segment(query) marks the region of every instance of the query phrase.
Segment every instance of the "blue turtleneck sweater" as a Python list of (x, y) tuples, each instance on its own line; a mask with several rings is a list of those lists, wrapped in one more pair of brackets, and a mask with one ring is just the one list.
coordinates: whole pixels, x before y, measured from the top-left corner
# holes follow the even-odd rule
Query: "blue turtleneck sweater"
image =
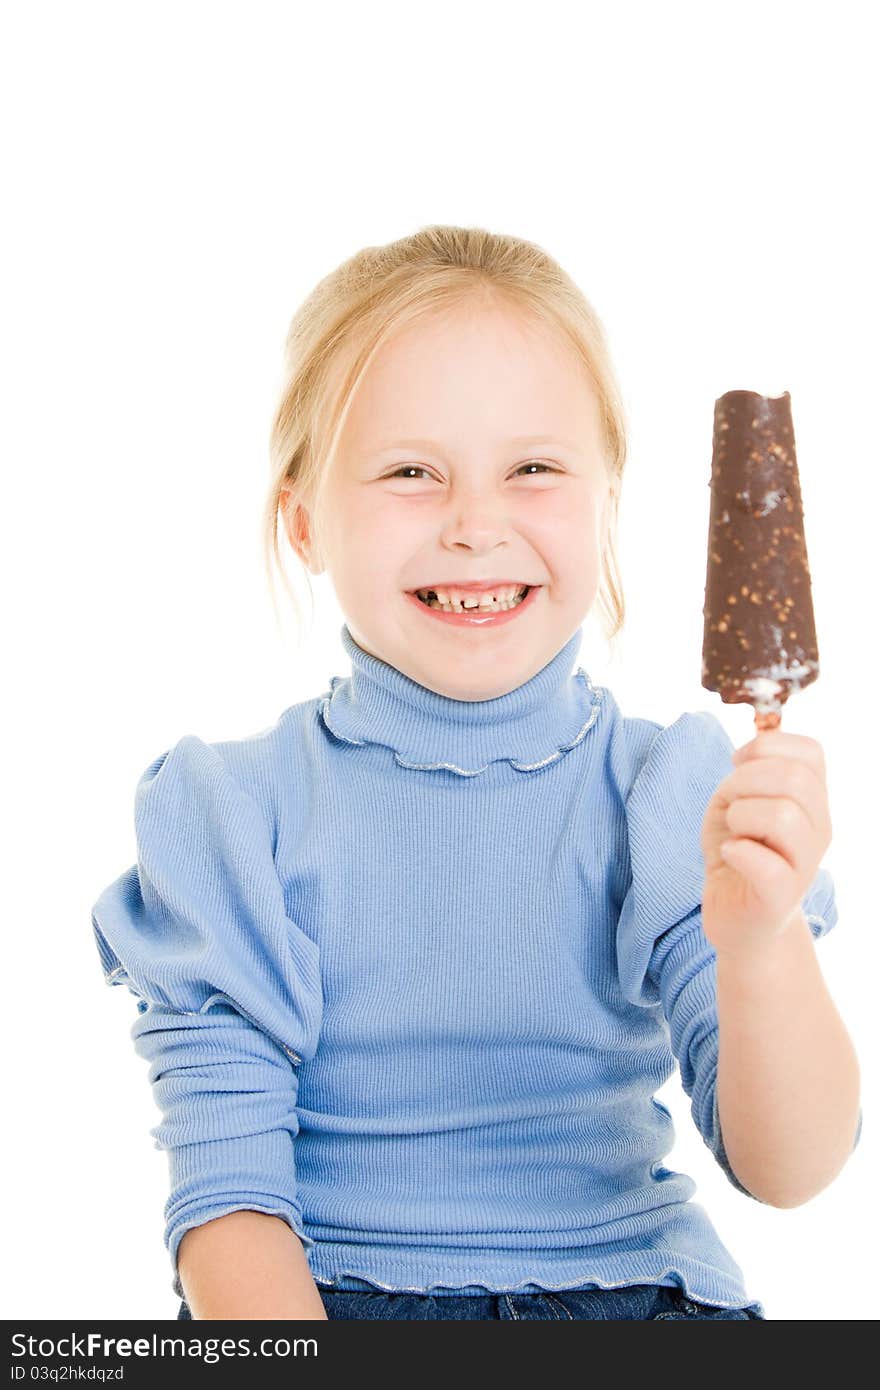
[[(744, 1193), (724, 1153), (716, 1102), (718, 1043), (714, 950), (702, 931), (700, 827), (711, 792), (731, 769), (732, 741), (710, 712), (685, 713), (669, 726), (622, 715), (611, 693), (574, 667), (583, 629), (525, 684), (495, 699), (466, 703), (435, 693), (361, 648), (342, 626), (351, 675), (332, 678), (329, 692), (286, 709), (273, 727), (249, 738), (210, 744), (188, 734), (146, 768), (134, 796), (138, 862), (104, 890), (91, 911), (104, 976), (138, 998), (131, 1036), (148, 1069), (162, 1123), (150, 1131), (171, 1165), (165, 1236), (179, 1298), (178, 1245), (186, 1229), (242, 1207), (277, 1214), (300, 1236), (317, 1285), (443, 1293), (606, 1287), (638, 1283), (678, 1285), (694, 1300), (739, 1307), (755, 1301), (695, 1194), (695, 1182), (662, 1163), (675, 1141), (670, 1112), (653, 1098), (678, 1064), (696, 1127), (732, 1183)], [(823, 868), (802, 903), (815, 938), (835, 924), (834, 885)]]

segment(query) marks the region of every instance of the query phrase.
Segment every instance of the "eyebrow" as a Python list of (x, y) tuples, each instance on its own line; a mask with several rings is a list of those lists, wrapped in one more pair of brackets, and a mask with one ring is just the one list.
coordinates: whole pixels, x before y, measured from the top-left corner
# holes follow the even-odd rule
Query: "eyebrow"
[[(579, 449), (582, 445), (564, 438), (547, 434), (536, 434), (510, 438), (505, 442), (516, 447), (534, 447), (538, 445), (557, 445), (574, 450)], [(386, 439), (374, 445), (370, 452), (383, 452), (396, 448), (408, 448), (438, 450), (442, 448), (438, 441), (427, 439), (407, 438), (405, 439)]]

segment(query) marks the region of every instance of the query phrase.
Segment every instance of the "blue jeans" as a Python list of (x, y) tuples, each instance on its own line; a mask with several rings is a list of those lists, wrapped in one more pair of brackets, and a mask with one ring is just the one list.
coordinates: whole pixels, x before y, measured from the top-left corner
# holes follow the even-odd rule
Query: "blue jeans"
[[(328, 1320), (493, 1320), (745, 1320), (766, 1318), (759, 1301), (746, 1307), (730, 1308), (691, 1301), (678, 1287), (643, 1284), (610, 1289), (568, 1290), (529, 1294), (507, 1293), (480, 1295), (450, 1293), (441, 1295), (319, 1289)], [(191, 1319), (191, 1313), (185, 1301), (181, 1304), (177, 1319)]]

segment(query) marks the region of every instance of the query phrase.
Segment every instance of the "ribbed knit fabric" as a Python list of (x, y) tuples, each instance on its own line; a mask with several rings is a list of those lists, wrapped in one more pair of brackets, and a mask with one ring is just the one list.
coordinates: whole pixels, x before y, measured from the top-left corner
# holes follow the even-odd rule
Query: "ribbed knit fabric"
[[(150, 1131), (171, 1164), (165, 1238), (180, 1298), (177, 1249), (185, 1230), (241, 1207), (278, 1214), (300, 1235), (318, 1285), (435, 1292), (533, 1291), (646, 1283), (680, 1285), (692, 1299), (737, 1307), (754, 1301), (685, 1175), (663, 1166), (674, 1139), (671, 1115), (653, 1096), (678, 1064), (694, 1122), (730, 1181), (744, 1193), (725, 1156), (715, 1102), (718, 1043), (714, 950), (702, 931), (700, 826), (712, 790), (731, 769), (732, 743), (712, 713), (685, 713), (668, 727), (621, 714), (611, 693), (573, 670), (582, 628), (535, 677), (501, 698), (469, 703), (438, 695), (360, 648), (343, 625), (351, 676), (333, 678), (328, 693), (288, 708), (272, 728), (246, 739), (210, 744), (188, 734), (148, 766), (135, 791), (138, 862), (104, 890), (91, 913), (106, 981), (127, 985), (138, 1000), (131, 1035), (148, 1068), (162, 1122)], [(832, 878), (823, 868), (802, 903), (814, 937), (837, 921)]]

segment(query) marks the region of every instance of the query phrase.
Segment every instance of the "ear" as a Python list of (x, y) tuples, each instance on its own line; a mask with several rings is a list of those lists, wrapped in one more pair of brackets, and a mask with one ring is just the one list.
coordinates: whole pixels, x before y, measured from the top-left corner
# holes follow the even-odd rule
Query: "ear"
[(289, 541), (296, 554), (311, 573), (321, 574), (323, 566), (319, 564), (318, 551), (314, 541), (312, 523), (308, 510), (303, 504), (294, 500), (293, 488), (286, 487), (281, 489), (280, 500), (280, 507), (286, 533)]

